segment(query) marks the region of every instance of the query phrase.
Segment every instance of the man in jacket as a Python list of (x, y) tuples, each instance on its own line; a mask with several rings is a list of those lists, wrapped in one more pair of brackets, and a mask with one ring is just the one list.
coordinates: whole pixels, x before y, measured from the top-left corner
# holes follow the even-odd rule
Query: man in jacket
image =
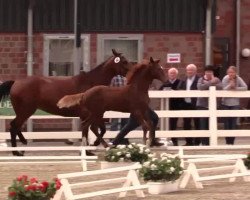
[[(179, 90), (181, 85), (181, 80), (177, 78), (178, 76), (178, 70), (175, 68), (170, 68), (167, 72), (168, 80), (158, 89), (161, 90)], [(182, 107), (183, 102), (183, 98), (170, 98), (169, 103), (169, 110), (180, 110)], [(178, 118), (170, 118), (169, 121), (169, 130), (176, 130), (177, 128), (177, 126)], [(178, 139), (176, 138), (171, 138), (171, 140), (174, 146), (178, 146)]]
[[(197, 85), (199, 77), (197, 74), (197, 69), (196, 65), (192, 64), (190, 64), (186, 66), (186, 76), (185, 80), (182, 83), (180, 87), (180, 89), (189, 91), (192, 90), (197, 90)], [(194, 125), (196, 130), (199, 130), (199, 119), (194, 117), (190, 117), (188, 118), (184, 118), (184, 124), (183, 126), (184, 130), (191, 130), (192, 128), (192, 120), (194, 121)], [(189, 98), (184, 98), (182, 109), (187, 110), (196, 110), (196, 106), (197, 98), (193, 98), (187, 97)], [(200, 143), (200, 139), (198, 138), (187, 137), (185, 138), (186, 142), (185, 146), (190, 146), (199, 145)]]

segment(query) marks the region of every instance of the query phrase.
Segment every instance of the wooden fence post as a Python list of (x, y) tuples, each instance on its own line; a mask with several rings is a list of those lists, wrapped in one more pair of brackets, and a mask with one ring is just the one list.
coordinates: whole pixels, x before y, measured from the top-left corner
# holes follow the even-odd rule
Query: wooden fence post
[(218, 127), (217, 122), (217, 97), (216, 92), (217, 92), (215, 87), (213, 86), (209, 88), (209, 99), (208, 97), (209, 105), (209, 123), (210, 141), (210, 146), (217, 146), (218, 144), (218, 138), (217, 131)]

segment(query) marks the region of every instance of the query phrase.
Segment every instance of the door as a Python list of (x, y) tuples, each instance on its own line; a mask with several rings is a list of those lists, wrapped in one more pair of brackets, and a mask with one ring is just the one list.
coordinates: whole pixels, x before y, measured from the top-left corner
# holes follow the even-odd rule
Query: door
[(213, 51), (213, 62), (216, 68), (215, 75), (221, 79), (226, 75), (226, 71), (229, 65), (229, 38), (214, 38)]

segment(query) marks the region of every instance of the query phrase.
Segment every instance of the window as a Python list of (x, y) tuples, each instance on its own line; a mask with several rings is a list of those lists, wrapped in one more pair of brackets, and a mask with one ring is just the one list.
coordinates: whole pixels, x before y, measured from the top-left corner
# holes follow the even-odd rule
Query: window
[(135, 34), (99, 34), (98, 37), (98, 44), (97, 49), (98, 47), (98, 53), (97, 57), (98, 59), (98, 63), (101, 63), (111, 55), (112, 49), (116, 49), (119, 52), (123, 53), (124, 56), (131, 61), (136, 62), (141, 61), (143, 57), (143, 35), (139, 34), (133, 35)]
[[(71, 76), (77, 74), (79, 74), (80, 70), (89, 71), (89, 35), (81, 35), (81, 47), (79, 48), (79, 52), (76, 51), (74, 45), (74, 35), (59, 34), (57, 35), (45, 35), (44, 40), (44, 76)], [(80, 55), (79, 56), (80, 67), (76, 64), (77, 59), (76, 55)]]

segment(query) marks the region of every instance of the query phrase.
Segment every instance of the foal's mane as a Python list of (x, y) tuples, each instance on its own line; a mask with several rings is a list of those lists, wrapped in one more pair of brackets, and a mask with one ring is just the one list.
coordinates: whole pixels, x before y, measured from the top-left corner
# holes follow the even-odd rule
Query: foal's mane
[(79, 84), (83, 83), (81, 82), (86, 82), (86, 81), (88, 82), (93, 80), (91, 79), (99, 78), (95, 76), (98, 76), (99, 72), (101, 72), (104, 67), (105, 69), (105, 66), (107, 63), (113, 56), (110, 56), (109, 58), (104, 61), (94, 68), (87, 72), (83, 71), (82, 71), (77, 75), (76, 76), (79, 80)]
[(101, 68), (107, 64), (113, 56), (110, 56), (110, 57), (101, 63), (90, 71), (88, 72), (94, 72), (100, 68)]
[(126, 77), (127, 79), (127, 84), (130, 84), (133, 78), (137, 73), (139, 71), (146, 68), (148, 66), (149, 62), (148, 60), (144, 60), (140, 63), (138, 63), (133, 66), (131, 70), (128, 71), (130, 72), (128, 72)]

